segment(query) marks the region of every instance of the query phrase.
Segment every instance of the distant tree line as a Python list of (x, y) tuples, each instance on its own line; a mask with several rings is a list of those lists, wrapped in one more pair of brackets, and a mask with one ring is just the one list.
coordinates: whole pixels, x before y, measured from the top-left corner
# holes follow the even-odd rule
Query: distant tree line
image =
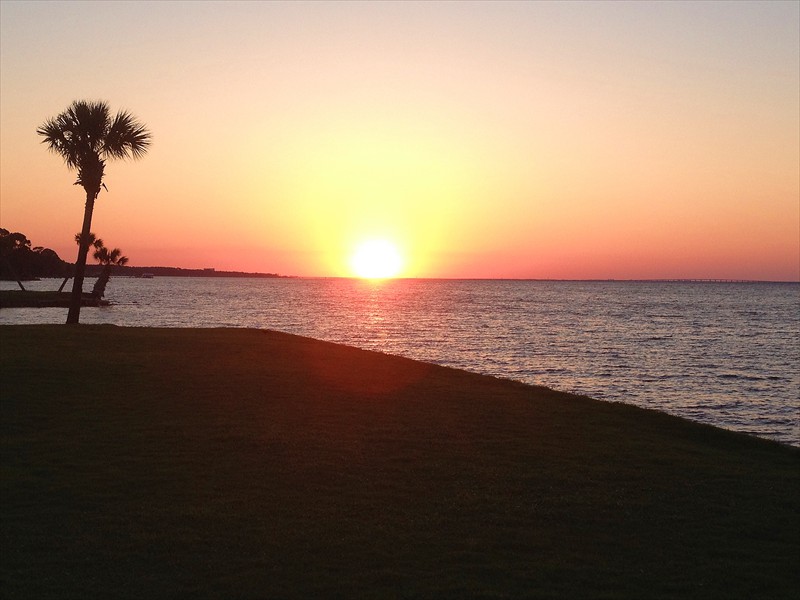
[(12, 233), (0, 227), (0, 280), (30, 280), (43, 277), (65, 277), (72, 272), (73, 265), (62, 260), (55, 251), (40, 246), (32, 247), (32, 243), (24, 234), (17, 232)]
[[(121, 276), (140, 277), (145, 274), (153, 275), (157, 277), (205, 277), (228, 278), (287, 278), (288, 276), (281, 275), (274, 273), (230, 271), (224, 271), (212, 269), (191, 269), (176, 267), (155, 266), (143, 267), (137, 267), (126, 266), (122, 267), (115, 267), (115, 276)], [(87, 274), (93, 266), (87, 268)]]
[[(54, 250), (41, 247), (32, 247), (31, 241), (22, 233), (11, 233), (5, 229), (0, 229), (0, 280), (32, 280), (40, 278), (61, 278), (72, 276), (74, 272), (74, 264), (62, 260)], [(187, 269), (176, 267), (152, 266), (141, 267), (135, 266), (125, 266), (118, 264), (114, 268), (115, 276), (132, 277), (140, 277), (145, 274), (157, 276), (188, 277), (238, 277), (269, 278), (282, 277), (274, 273), (241, 272), (237, 271), (222, 271), (211, 269)], [(100, 277), (105, 267), (100, 258), (96, 258), (101, 264), (86, 266), (86, 275), (90, 277)]]

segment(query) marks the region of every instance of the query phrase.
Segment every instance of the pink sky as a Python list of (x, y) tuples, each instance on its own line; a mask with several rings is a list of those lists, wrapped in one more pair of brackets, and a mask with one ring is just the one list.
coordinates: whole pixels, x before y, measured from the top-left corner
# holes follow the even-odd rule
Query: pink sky
[(314, 276), (351, 275), (350, 257), (363, 240), (384, 239), (396, 245), (404, 261), (403, 276), (553, 278), (714, 278), (800, 281), (800, 4), (795, 2), (343, 3), (174, 2), (38, 3), (3, 1), (0, 10), (0, 224), (74, 261), (74, 235), (82, 225), (83, 193), (63, 164), (40, 144), (35, 128), (76, 99), (103, 99), (138, 116), (154, 133), (153, 149), (138, 163), (109, 163), (92, 229), (110, 245), (121, 247), (132, 265), (172, 265)]

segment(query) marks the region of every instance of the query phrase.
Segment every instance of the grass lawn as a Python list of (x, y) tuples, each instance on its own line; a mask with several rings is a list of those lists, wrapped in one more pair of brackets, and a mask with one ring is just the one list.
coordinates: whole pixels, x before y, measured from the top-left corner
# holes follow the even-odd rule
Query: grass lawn
[(798, 598), (800, 584), (800, 450), (649, 411), (274, 332), (250, 330), (121, 328), (110, 326), (0, 326), (2, 461), (0, 497), (0, 595), (5, 598), (552, 598)]

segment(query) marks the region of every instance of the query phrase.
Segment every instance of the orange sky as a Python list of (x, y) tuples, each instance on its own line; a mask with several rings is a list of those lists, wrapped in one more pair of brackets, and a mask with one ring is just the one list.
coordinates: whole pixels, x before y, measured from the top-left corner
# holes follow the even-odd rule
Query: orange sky
[(306, 276), (350, 275), (351, 257), (360, 241), (381, 237), (395, 242), (406, 261), (402, 275), (427, 277), (800, 279), (800, 2), (616, 3), (434, 3), (87, 2), (45, 3), (2, 1), (0, 9), (0, 224), (74, 261), (84, 195), (62, 163), (41, 145), (34, 129), (76, 99), (103, 99), (138, 116), (154, 132), (153, 148), (141, 162), (109, 164), (92, 229), (110, 245), (121, 247), (132, 265), (165, 265), (270, 272)]

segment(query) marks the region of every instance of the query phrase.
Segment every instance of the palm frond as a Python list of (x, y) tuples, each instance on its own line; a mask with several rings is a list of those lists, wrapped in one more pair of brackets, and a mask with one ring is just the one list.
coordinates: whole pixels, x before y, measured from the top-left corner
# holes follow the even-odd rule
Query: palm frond
[(105, 246), (99, 246), (93, 254), (93, 258), (100, 264), (105, 265), (118, 265), (122, 266), (128, 263), (128, 257), (122, 256), (121, 249), (115, 248), (109, 251)]
[(109, 250), (103, 246), (96, 249), (93, 254), (93, 258), (101, 264), (107, 264), (110, 262), (109, 257)]
[(137, 159), (145, 154), (151, 142), (151, 135), (144, 125), (138, 122), (135, 117), (126, 111), (122, 110), (117, 113), (107, 133), (103, 150), (104, 154), (114, 158), (129, 158)]
[(151, 133), (127, 111), (120, 111), (112, 120), (108, 104), (103, 101), (87, 101), (79, 100), (72, 103), (66, 110), (55, 117), (48, 120), (37, 129), (48, 149), (60, 155), (70, 169), (77, 169), (78, 175), (75, 184), (83, 187), (95, 199), (103, 186), (105, 158), (139, 158), (145, 154), (151, 142)]
[[(88, 246), (93, 246), (96, 248), (103, 247), (104, 243), (102, 239), (96, 237), (96, 233), (90, 232), (88, 235)], [(75, 234), (74, 241), (75, 239), (76, 244), (80, 245), (82, 237), (82, 234), (79, 232)]]
[(49, 150), (62, 156), (69, 169), (78, 167), (78, 157), (76, 145), (72, 143), (72, 127), (66, 120), (62, 114), (54, 118), (49, 119), (35, 131), (44, 138), (41, 142), (47, 144)]
[(84, 152), (98, 154), (102, 151), (105, 139), (111, 123), (109, 106), (106, 102), (100, 101), (91, 102), (83, 101), (75, 101), (64, 113), (67, 117), (67, 121), (74, 126), (73, 133), (75, 141)]
[(122, 256), (121, 249), (117, 248), (112, 249), (108, 256), (110, 264), (120, 264), (120, 261), (124, 259), (127, 263), (127, 257)]

